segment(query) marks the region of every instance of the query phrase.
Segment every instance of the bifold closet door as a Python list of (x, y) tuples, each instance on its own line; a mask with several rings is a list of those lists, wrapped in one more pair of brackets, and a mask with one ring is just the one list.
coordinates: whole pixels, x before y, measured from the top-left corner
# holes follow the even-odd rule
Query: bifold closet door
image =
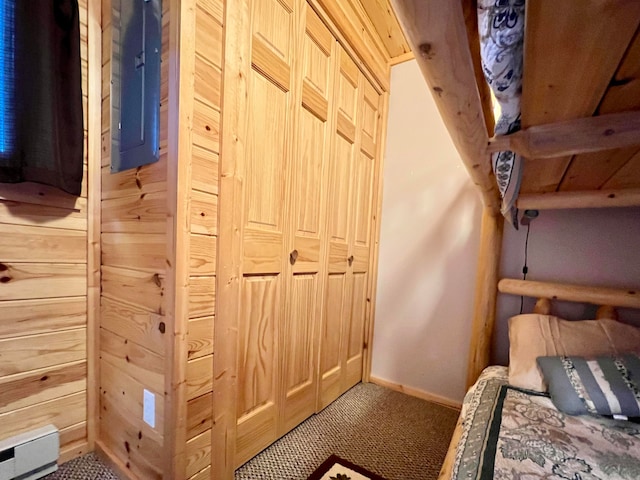
[(350, 240), (350, 259), (352, 276), (351, 299), (351, 308), (345, 348), (346, 354), (346, 373), (342, 390), (346, 391), (362, 379), (365, 322), (370, 310), (368, 304), (371, 300), (369, 296), (370, 267), (372, 263), (371, 252), (374, 181), (377, 165), (376, 159), (378, 135), (380, 96), (366, 78), (360, 74), (361, 96), (359, 103), (359, 113), (357, 121), (359, 151), (356, 156), (354, 171), (352, 177), (354, 195), (351, 203), (352, 221)]
[(242, 194), (241, 283), (240, 288), (238, 330), (236, 465), (243, 463), (277, 438), (279, 428), (281, 383), (279, 337), (283, 304), (284, 274), (288, 262), (286, 220), (286, 180), (292, 153), (290, 128), (292, 119), (293, 102), (292, 93), (296, 19), (295, 0), (252, 0), (252, 27), (248, 41), (251, 66), (248, 80), (248, 107), (245, 117), (247, 124), (247, 140), (243, 158), (237, 161), (238, 174), (243, 178)]
[(329, 266), (325, 296), (325, 308), (321, 338), (321, 382), (318, 408), (323, 408), (347, 390), (360, 381), (362, 377), (365, 321), (370, 311), (369, 305), (373, 200), (377, 163), (380, 96), (344, 51), (340, 49), (340, 68), (337, 76), (336, 93), (337, 118), (333, 153), (330, 168), (330, 206), (328, 227), (329, 243)]
[(294, 153), (291, 164), (290, 176), (291, 194), (288, 203), (291, 236), (283, 323), (281, 333), (283, 387), (281, 435), (286, 433), (315, 412), (318, 381), (318, 337), (323, 305), (323, 283), (326, 270), (326, 210), (331, 134), (332, 103), (335, 67), (335, 40), (317, 14), (304, 2), (301, 7), (301, 24), (298, 74), (296, 125), (294, 129)]
[(339, 56), (334, 99), (336, 110), (336, 122), (333, 134), (333, 146), (329, 169), (329, 212), (327, 237), (329, 245), (328, 262), (328, 271), (325, 289), (325, 308), (320, 343), (320, 383), (318, 407), (323, 408), (333, 401), (343, 392), (346, 379), (346, 345), (350, 332), (349, 326), (352, 307), (353, 273), (351, 266), (354, 260), (350, 257), (350, 242), (353, 226), (353, 185), (352, 178), (357, 150), (356, 142), (358, 107), (358, 101), (360, 97), (360, 73), (356, 65), (339, 44), (337, 48)]

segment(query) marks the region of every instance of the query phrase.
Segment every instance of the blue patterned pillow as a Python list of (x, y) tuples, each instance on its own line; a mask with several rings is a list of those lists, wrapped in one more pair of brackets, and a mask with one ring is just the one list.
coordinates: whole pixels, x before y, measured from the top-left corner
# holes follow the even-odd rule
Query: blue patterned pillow
[(538, 357), (537, 362), (549, 387), (549, 393), (554, 404), (559, 410), (571, 415), (591, 414), (608, 415), (624, 415), (628, 417), (640, 417), (640, 356), (633, 354), (588, 358), (570, 356)]

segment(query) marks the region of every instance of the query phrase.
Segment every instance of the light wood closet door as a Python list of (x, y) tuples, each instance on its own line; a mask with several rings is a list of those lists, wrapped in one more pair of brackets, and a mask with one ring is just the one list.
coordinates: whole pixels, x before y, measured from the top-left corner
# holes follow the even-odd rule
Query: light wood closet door
[(350, 248), (353, 226), (353, 177), (357, 150), (356, 141), (358, 110), (358, 101), (360, 97), (360, 73), (357, 67), (341, 46), (337, 45), (338, 63), (334, 101), (336, 109), (336, 125), (333, 135), (333, 146), (329, 169), (329, 202), (328, 235), (329, 245), (327, 282), (325, 288), (325, 309), (321, 335), (319, 408), (323, 408), (343, 393), (346, 380), (346, 344), (350, 334), (349, 328), (352, 306), (353, 275)]
[(288, 261), (287, 243), (286, 180), (292, 153), (290, 128), (294, 104), (292, 94), (296, 17), (293, 0), (252, 0), (252, 28), (250, 42), (250, 55), (251, 67), (248, 80), (247, 143), (244, 158), (238, 160), (238, 170), (244, 181), (243, 189), (242, 254), (239, 318), (236, 463), (243, 463), (277, 438), (280, 409), (279, 401), (281, 389), (279, 332), (283, 302), (283, 277)]
[(281, 435), (286, 433), (315, 412), (318, 381), (317, 350), (323, 304), (322, 299), (322, 286), (325, 273), (326, 243), (326, 209), (331, 133), (330, 125), (334, 78), (335, 40), (317, 15), (305, 2), (301, 7), (302, 18), (299, 49), (300, 94), (297, 98), (298, 105), (294, 144), (294, 153), (291, 165), (290, 230), (291, 234), (284, 324), (281, 332), (283, 384)]
[(361, 380), (363, 364), (364, 330), (365, 322), (370, 310), (369, 306), (371, 251), (374, 180), (378, 163), (376, 161), (378, 134), (380, 96), (364, 76), (360, 73), (361, 98), (359, 102), (359, 115), (357, 121), (357, 144), (359, 148), (356, 158), (352, 178), (354, 194), (351, 205), (352, 213), (351, 218), (352, 222), (349, 246), (351, 262), (352, 285), (351, 290), (351, 313), (347, 330), (346, 351), (346, 377), (343, 384), (343, 390), (350, 388)]

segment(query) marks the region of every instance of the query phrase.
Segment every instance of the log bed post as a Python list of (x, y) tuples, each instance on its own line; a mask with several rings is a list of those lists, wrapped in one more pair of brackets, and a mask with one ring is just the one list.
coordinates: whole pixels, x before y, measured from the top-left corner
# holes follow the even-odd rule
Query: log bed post
[(490, 107), (482, 99), (478, 85), (476, 72), (468, 34), (469, 26), (466, 20), (462, 1), (416, 0), (391, 0), (439, 111), (464, 164), (481, 194), (484, 206), (472, 328), (472, 335), (466, 383), (473, 383), (482, 369), (488, 365), (492, 332), (495, 319), (498, 273), (501, 251), (503, 219), (500, 213), (500, 201), (487, 147), (489, 137), (484, 112)]
[(477, 270), (474, 306), (466, 384), (466, 388), (470, 387), (476, 380), (483, 369), (489, 365), (492, 334), (494, 329), (496, 313), (496, 303), (498, 291), (497, 286), (499, 278), (499, 271), (504, 221), (502, 215), (493, 213), (490, 209), (485, 207), (482, 218), (478, 268)]

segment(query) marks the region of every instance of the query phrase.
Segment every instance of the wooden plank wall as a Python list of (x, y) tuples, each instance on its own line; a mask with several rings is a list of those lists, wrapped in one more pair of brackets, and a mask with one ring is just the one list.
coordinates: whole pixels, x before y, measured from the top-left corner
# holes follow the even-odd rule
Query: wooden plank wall
[(13, 184), (0, 184), (0, 426), (0, 440), (51, 423), (60, 430), (61, 462), (88, 452), (87, 425), (87, 254), (88, 178), (89, 170), (87, 150), (88, 129), (88, 17), (87, 0), (79, 0), (85, 147), (85, 170), (81, 197), (74, 197), (54, 188), (31, 183)]
[[(194, 87), (190, 198), (189, 285), (188, 358), (186, 372), (187, 387), (186, 478), (210, 478), (211, 466), (213, 377), (213, 336), (215, 304), (218, 197), (218, 158), (220, 150), (220, 131), (224, 0), (197, 0), (195, 14), (195, 32)], [(194, 53), (183, 50), (184, 55)]]
[[(166, 312), (166, 299), (173, 293), (166, 290), (166, 280), (173, 268), (167, 252), (168, 236), (173, 234), (168, 226), (167, 178), (169, 32), (169, 1), (163, 1), (160, 127), (160, 161), (112, 175), (110, 171), (110, 138), (111, 0), (102, 0), (103, 51), (102, 104), (102, 207), (101, 229), (102, 249), (102, 288), (101, 299), (99, 379), (100, 410), (98, 446), (123, 473), (131, 478), (162, 478), (165, 464), (164, 448), (165, 418), (165, 368), (166, 332), (170, 332)], [(143, 393), (145, 389), (155, 394), (155, 428), (143, 421)]]

